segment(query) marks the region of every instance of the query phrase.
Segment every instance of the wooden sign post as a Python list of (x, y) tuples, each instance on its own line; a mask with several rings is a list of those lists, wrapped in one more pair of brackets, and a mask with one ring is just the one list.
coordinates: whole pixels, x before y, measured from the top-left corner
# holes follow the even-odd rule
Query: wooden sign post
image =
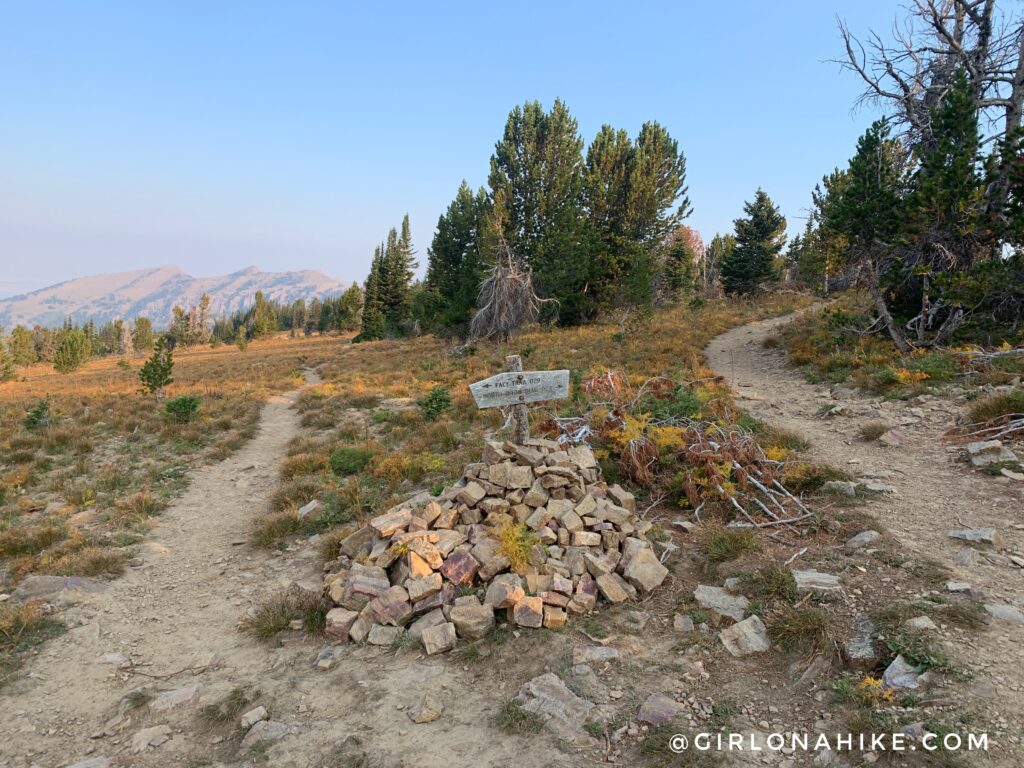
[(529, 429), (527, 403), (543, 401), (568, 397), (569, 370), (543, 371), (523, 371), (520, 355), (506, 356), (506, 372), (472, 384), (470, 389), (478, 408), (512, 406), (513, 442), (522, 446), (529, 437)]

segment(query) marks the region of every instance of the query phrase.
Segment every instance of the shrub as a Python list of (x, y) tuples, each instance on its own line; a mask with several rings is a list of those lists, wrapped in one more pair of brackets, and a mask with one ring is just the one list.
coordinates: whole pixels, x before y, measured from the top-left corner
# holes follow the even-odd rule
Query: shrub
[(817, 607), (796, 607), (784, 606), (770, 625), (770, 637), (786, 650), (814, 650), (824, 648), (829, 640), (831, 619), (827, 610)]
[(882, 421), (872, 421), (861, 425), (859, 432), (860, 438), (867, 442), (875, 441), (883, 435), (889, 429), (888, 424)]
[(733, 559), (748, 551), (756, 551), (761, 547), (753, 528), (722, 528), (711, 531), (701, 546), (702, 551), (710, 564), (716, 564)]
[(374, 455), (370, 450), (353, 447), (341, 447), (332, 452), (329, 459), (330, 468), (335, 474), (344, 476), (354, 474), (362, 470), (372, 459)]
[(331, 606), (330, 601), (321, 595), (312, 593), (299, 589), (293, 589), (278, 594), (259, 606), (252, 615), (246, 617), (242, 623), (242, 629), (261, 640), (270, 640), (278, 633), (288, 629), (292, 621), (297, 620), (301, 621), (303, 630), (313, 635), (323, 635), (326, 623), (326, 615)]
[(449, 390), (440, 384), (431, 389), (427, 396), (421, 399), (417, 400), (417, 404), (426, 419), (432, 421), (436, 420), (442, 413), (452, 410), (453, 407)]
[(992, 396), (979, 400), (972, 404), (969, 410), (969, 420), (975, 423), (982, 422), (1014, 414), (1024, 414), (1024, 390), (1017, 390), (1010, 393)]
[(184, 395), (168, 400), (165, 405), (165, 413), (168, 419), (176, 423), (186, 423), (190, 422), (194, 419), (198, 412), (200, 404), (200, 399), (192, 395)]
[(28, 412), (23, 420), (23, 425), (25, 429), (31, 432), (36, 432), (49, 425), (51, 420), (50, 413), (50, 404), (48, 398), (39, 401)]

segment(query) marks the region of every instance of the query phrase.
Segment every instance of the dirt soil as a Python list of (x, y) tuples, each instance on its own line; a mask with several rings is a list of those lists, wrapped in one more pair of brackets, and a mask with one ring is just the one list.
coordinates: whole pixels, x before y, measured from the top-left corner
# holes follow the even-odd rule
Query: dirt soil
[[(928, 397), (902, 402), (870, 397), (849, 388), (813, 385), (787, 363), (782, 349), (764, 347), (764, 342), (788, 317), (759, 321), (730, 331), (714, 339), (705, 352), (709, 366), (728, 379), (742, 408), (767, 422), (797, 432), (812, 442), (808, 454), (860, 477), (876, 479), (894, 491), (871, 499), (862, 509), (877, 518), (907, 554), (933, 559), (952, 570), (950, 578), (969, 582), (972, 592), (985, 602), (1024, 607), (1024, 571), (1002, 558), (995, 564), (982, 555), (965, 567), (955, 559), (964, 544), (945, 535), (952, 529), (995, 527), (1001, 533), (1008, 551), (1020, 553), (1024, 547), (1024, 484), (969, 469), (958, 457), (958, 449), (942, 438), (956, 420), (960, 408), (946, 398)], [(989, 722), (1001, 725), (1008, 733), (994, 759), (1007, 765), (1024, 765), (1024, 747), (1021, 740), (1024, 718), (1024, 625), (992, 618), (987, 629), (956, 640), (951, 650), (955, 659), (976, 676), (963, 692), (963, 708), (977, 708)], [(907, 440), (897, 448), (858, 439), (861, 425), (881, 420), (896, 428)], [(838, 404), (849, 414), (826, 418), (818, 414)]]
[[(78, 595), (62, 617), (72, 627), (26, 662), (23, 676), (0, 693), (0, 768), (35, 766), (61, 768), (95, 757), (95, 766), (183, 766), (253, 764), (300, 768), (355, 766), (520, 766), (534, 768), (600, 764), (600, 749), (579, 753), (562, 746), (549, 733), (509, 734), (491, 725), (493, 715), (530, 678), (545, 671), (566, 672), (571, 647), (587, 641), (578, 631), (595, 625), (582, 622), (571, 633), (525, 632), (499, 645), (481, 645), (476, 654), (426, 658), (415, 647), (397, 651), (343, 645), (334, 669), (317, 672), (313, 662), (324, 644), (295, 632), (273, 648), (237, 631), (248, 608), (294, 582), (318, 583), (320, 570), (315, 538), (275, 553), (254, 549), (246, 542), (254, 519), (266, 511), (289, 440), (301, 433), (294, 393), (271, 400), (264, 408), (258, 436), (228, 460), (196, 470), (186, 493), (166, 511), (131, 569), (102, 592)], [(915, 405), (878, 403), (847, 391), (839, 396), (852, 415), (825, 420), (817, 414), (823, 404), (837, 404), (827, 388), (809, 385), (785, 364), (783, 353), (761, 345), (782, 318), (742, 327), (717, 338), (706, 351), (710, 365), (736, 385), (743, 406), (764, 419), (809, 437), (813, 456), (892, 486), (894, 493), (872, 499), (867, 506), (910, 553), (937, 558), (991, 601), (1019, 605), (1024, 599), (1021, 569), (978, 559), (968, 568), (953, 564), (959, 546), (944, 535), (949, 528), (993, 526), (1000, 529), (1010, 549), (1022, 545), (1022, 491), (959, 465), (940, 438), (952, 416), (940, 399)], [(619, 709), (628, 714), (652, 690), (691, 691), (697, 711), (728, 691), (744, 699), (739, 725), (770, 719), (772, 727), (810, 726), (828, 707), (802, 690), (783, 692), (788, 659), (741, 661), (726, 656), (712, 636), (696, 648), (713, 680), (686, 678), (676, 666), (682, 644), (670, 630), (673, 611), (697, 578), (678, 569), (665, 595), (638, 608), (648, 628), (636, 629), (636, 607), (621, 606), (596, 618), (625, 659), (596, 669)], [(1015, 736), (987, 764), (1018, 765), (1024, 760), (1019, 741), (1024, 711), (1024, 626), (994, 620), (988, 630), (957, 638), (958, 656), (977, 675), (964, 694), (992, 720)], [(237, 755), (238, 732), (205, 729), (196, 713), (241, 686), (291, 731), (261, 752)], [(900, 424), (908, 441), (899, 449), (856, 441), (857, 426), (879, 416)], [(161, 709), (120, 704), (141, 688), (148, 698), (198, 683), (198, 699)], [(429, 691), (445, 706), (442, 717), (430, 724), (414, 724), (407, 714)], [(131, 752), (132, 737), (143, 728), (168, 725), (170, 740), (138, 753)], [(811, 756), (773, 757), (769, 764), (810, 765)], [(127, 668), (100, 662), (105, 655), (120, 653), (131, 663)]]

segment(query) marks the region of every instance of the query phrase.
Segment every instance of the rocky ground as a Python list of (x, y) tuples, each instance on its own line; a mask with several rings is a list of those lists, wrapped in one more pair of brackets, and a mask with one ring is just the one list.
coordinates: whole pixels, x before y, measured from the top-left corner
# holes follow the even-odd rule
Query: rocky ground
[[(40, 599), (65, 606), (66, 634), (45, 644), (26, 664), (24, 676), (0, 692), (0, 767), (267, 765), (317, 768), (331, 766), (578, 766), (608, 762), (690, 764), (657, 746), (668, 737), (649, 729), (669, 718), (690, 731), (725, 726), (743, 732), (825, 731), (835, 727), (829, 689), (834, 659), (763, 652), (734, 656), (713, 628), (693, 628), (682, 606), (699, 605), (713, 614), (728, 586), (698, 569), (688, 555), (691, 533), (662, 519), (680, 553), (664, 586), (637, 604), (629, 601), (573, 621), (563, 630), (505, 628), (440, 656), (427, 656), (418, 644), (330, 646), (294, 630), (270, 648), (237, 630), (248, 609), (284, 587), (319, 585), (323, 574), (314, 539), (273, 554), (250, 548), (246, 539), (254, 516), (265, 510), (289, 441), (300, 430), (291, 395), (266, 405), (257, 437), (231, 459), (197, 470), (186, 493), (164, 516), (127, 576), (111, 583), (36, 581)], [(876, 483), (859, 508), (874, 515), (906, 557), (939, 561), (994, 613), (984, 630), (970, 631), (939, 625), (937, 630), (973, 678), (927, 695), (947, 699), (950, 711), (970, 710), (999, 735), (997, 748), (983, 758), (967, 757), (967, 764), (1020, 765), (1024, 707), (1023, 580), (1013, 554), (1022, 543), (1024, 483), (967, 469), (941, 437), (952, 421), (951, 403), (937, 398), (893, 404), (808, 384), (763, 342), (780, 319), (739, 328), (716, 339), (707, 351), (710, 365), (734, 384), (746, 409), (810, 438), (812, 455), (858, 474), (855, 494)], [(910, 588), (866, 555), (846, 553), (839, 538), (833, 554), (818, 553), (813, 566), (843, 580), (842, 606), (850, 616)], [(901, 433), (899, 446), (857, 440), (860, 425), (884, 418)], [(791, 766), (812, 765), (813, 754), (733, 755), (728, 762)], [(969, 544), (946, 535), (952, 529), (996, 528), (1002, 542)], [(727, 636), (734, 644), (751, 642), (734, 631)], [(219, 719), (204, 707), (222, 703)], [(844, 762), (832, 754), (818, 765)], [(780, 547), (778, 559), (799, 551)]]

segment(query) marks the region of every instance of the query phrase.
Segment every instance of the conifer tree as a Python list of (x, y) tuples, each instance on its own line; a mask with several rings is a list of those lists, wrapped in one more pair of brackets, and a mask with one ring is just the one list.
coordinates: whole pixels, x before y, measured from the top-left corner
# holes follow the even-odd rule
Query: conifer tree
[(486, 194), (482, 188), (475, 195), (464, 179), (453, 201), (438, 221), (436, 232), (428, 252), (428, 264), (424, 286), (429, 297), (424, 300), (425, 319), (430, 325), (435, 319), (441, 326), (452, 327), (464, 326), (469, 320), (475, 306), (478, 290), (485, 273), (485, 266), (482, 256), (480, 238), (483, 219), (488, 209)]
[(154, 345), (154, 336), (152, 322), (146, 317), (137, 317), (135, 321), (132, 333), (132, 340), (134, 348), (141, 352), (146, 352), (152, 349)]
[(361, 331), (357, 340), (369, 340), (382, 338), (385, 331), (385, 322), (384, 307), (381, 294), (381, 276), (384, 246), (378, 246), (375, 251), (370, 270), (364, 286), (364, 296)]
[(16, 325), (12, 330), (11, 335), (8, 341), (10, 357), (13, 364), (19, 366), (31, 365), (39, 360), (32, 333), (24, 325)]
[(81, 367), (89, 358), (92, 352), (92, 344), (90, 338), (83, 329), (71, 328), (61, 332), (53, 360), (54, 368), (61, 373), (70, 373)]
[(138, 375), (144, 389), (148, 392), (158, 397), (162, 396), (165, 387), (173, 382), (172, 372), (174, 363), (172, 351), (165, 337), (161, 337), (156, 343), (152, 354), (141, 367)]
[(3, 329), (0, 325), (0, 383), (13, 380), (15, 377), (15, 373), (11, 353), (4, 347), (3, 338)]
[(723, 286), (727, 293), (754, 293), (767, 281), (775, 277), (775, 262), (785, 242), (786, 221), (768, 195), (759, 187), (753, 201), (744, 204), (745, 217), (734, 221), (736, 242), (731, 254), (723, 261), (721, 271)]

